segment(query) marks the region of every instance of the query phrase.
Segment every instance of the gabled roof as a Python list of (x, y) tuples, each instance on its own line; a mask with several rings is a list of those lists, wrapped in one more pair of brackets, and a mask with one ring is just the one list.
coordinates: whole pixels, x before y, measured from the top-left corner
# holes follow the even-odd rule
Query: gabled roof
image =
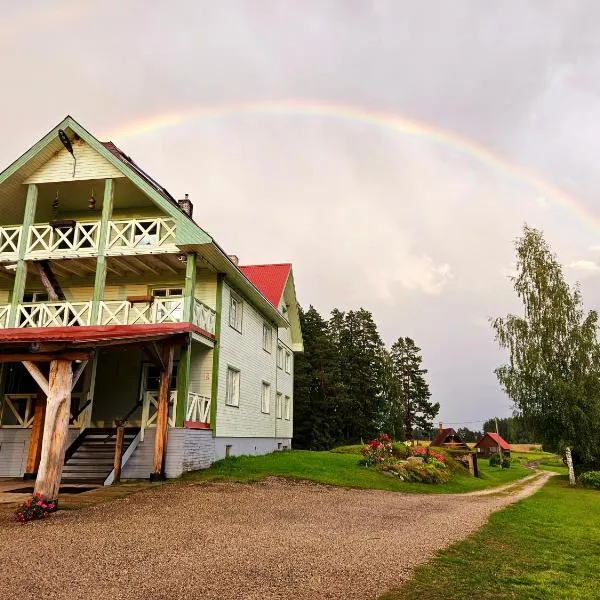
[(509, 443), (504, 440), (499, 434), (490, 432), (486, 432), (477, 442), (475, 446), (478, 447), (481, 442), (487, 437), (491, 439), (500, 446), (503, 450), (511, 451), (511, 447)]
[(292, 266), (289, 262), (279, 264), (255, 265), (240, 266), (239, 270), (261, 293), (270, 303), (284, 314), (290, 324), (291, 342), (292, 350), (296, 352), (303, 352), (303, 345), (298, 303), (295, 290)]
[(111, 142), (101, 142), (70, 116), (67, 116), (40, 140), (15, 161), (0, 173), (0, 183), (9, 192), (21, 187), (22, 182), (63, 147), (58, 137), (58, 130), (63, 129), (71, 140), (78, 138), (82, 140), (117, 169), (144, 193), (164, 212), (176, 220), (177, 224), (176, 244), (185, 252), (190, 251), (201, 252), (218, 271), (223, 272), (243, 291), (247, 294), (251, 301), (281, 327), (289, 326), (289, 322), (263, 293), (240, 271), (214, 239), (187, 215), (168, 191), (144, 171), (126, 154)]
[(275, 307), (279, 307), (290, 271), (292, 265), (288, 263), (283, 264), (255, 265), (240, 266), (239, 268), (242, 272), (255, 286)]
[[(437, 447), (441, 447), (445, 444), (453, 444), (458, 445), (467, 449), (468, 447), (466, 443), (462, 439), (453, 428), (444, 428), (442, 429), (438, 429), (435, 439), (431, 442), (431, 446)], [(446, 442), (449, 437), (455, 438), (455, 442)]]

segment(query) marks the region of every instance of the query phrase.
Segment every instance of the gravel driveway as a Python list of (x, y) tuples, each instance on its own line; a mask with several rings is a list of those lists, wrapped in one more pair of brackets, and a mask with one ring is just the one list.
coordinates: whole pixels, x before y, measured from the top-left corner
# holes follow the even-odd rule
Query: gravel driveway
[(295, 599), (371, 599), (408, 579), (413, 568), (437, 551), (479, 528), (493, 511), (532, 492), (546, 481), (548, 473), (538, 475), (516, 491), (487, 495), (421, 495), (343, 489), (274, 479), (254, 484), (181, 484), (169, 485), (79, 511), (60, 512), (51, 519), (26, 525), (0, 522), (0, 597), (14, 600), (38, 598), (143, 599)]

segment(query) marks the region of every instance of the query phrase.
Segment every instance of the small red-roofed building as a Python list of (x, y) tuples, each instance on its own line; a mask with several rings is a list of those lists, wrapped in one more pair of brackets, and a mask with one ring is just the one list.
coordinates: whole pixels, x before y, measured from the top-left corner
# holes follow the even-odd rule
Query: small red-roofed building
[(486, 432), (477, 442), (475, 446), (476, 451), (479, 456), (488, 457), (499, 452), (499, 447), (504, 454), (510, 454), (511, 448), (510, 444), (503, 439), (498, 433)]

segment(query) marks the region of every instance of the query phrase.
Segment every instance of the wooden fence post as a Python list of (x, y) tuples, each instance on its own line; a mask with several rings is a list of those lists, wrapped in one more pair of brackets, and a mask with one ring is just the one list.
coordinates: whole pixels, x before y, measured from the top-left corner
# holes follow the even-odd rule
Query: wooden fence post
[(120, 482), (122, 463), (123, 449), (125, 428), (122, 421), (118, 420), (115, 421), (116, 427), (116, 440), (114, 460), (114, 482)]

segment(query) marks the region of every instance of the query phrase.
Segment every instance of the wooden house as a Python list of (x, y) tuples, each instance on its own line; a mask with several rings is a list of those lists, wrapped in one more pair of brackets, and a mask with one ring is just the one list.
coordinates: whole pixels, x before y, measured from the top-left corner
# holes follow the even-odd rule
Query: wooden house
[(500, 448), (504, 454), (510, 455), (511, 448), (510, 444), (503, 439), (500, 435), (496, 433), (486, 432), (477, 442), (475, 445), (475, 450), (479, 456), (488, 457), (499, 452)]
[(293, 355), (303, 349), (291, 264), (239, 266), (192, 217), (192, 203), (188, 197), (178, 201), (112, 142), (101, 142), (69, 116), (0, 174), (0, 475), (36, 478), (35, 488), (47, 498), (56, 498), (60, 480), (110, 482), (115, 478), (170, 478), (228, 455), (264, 453), (290, 447), (293, 427)]
[(435, 439), (431, 442), (431, 446), (436, 447), (442, 447), (450, 449), (469, 450), (468, 446), (457, 433), (453, 428), (443, 428), (440, 424)]

